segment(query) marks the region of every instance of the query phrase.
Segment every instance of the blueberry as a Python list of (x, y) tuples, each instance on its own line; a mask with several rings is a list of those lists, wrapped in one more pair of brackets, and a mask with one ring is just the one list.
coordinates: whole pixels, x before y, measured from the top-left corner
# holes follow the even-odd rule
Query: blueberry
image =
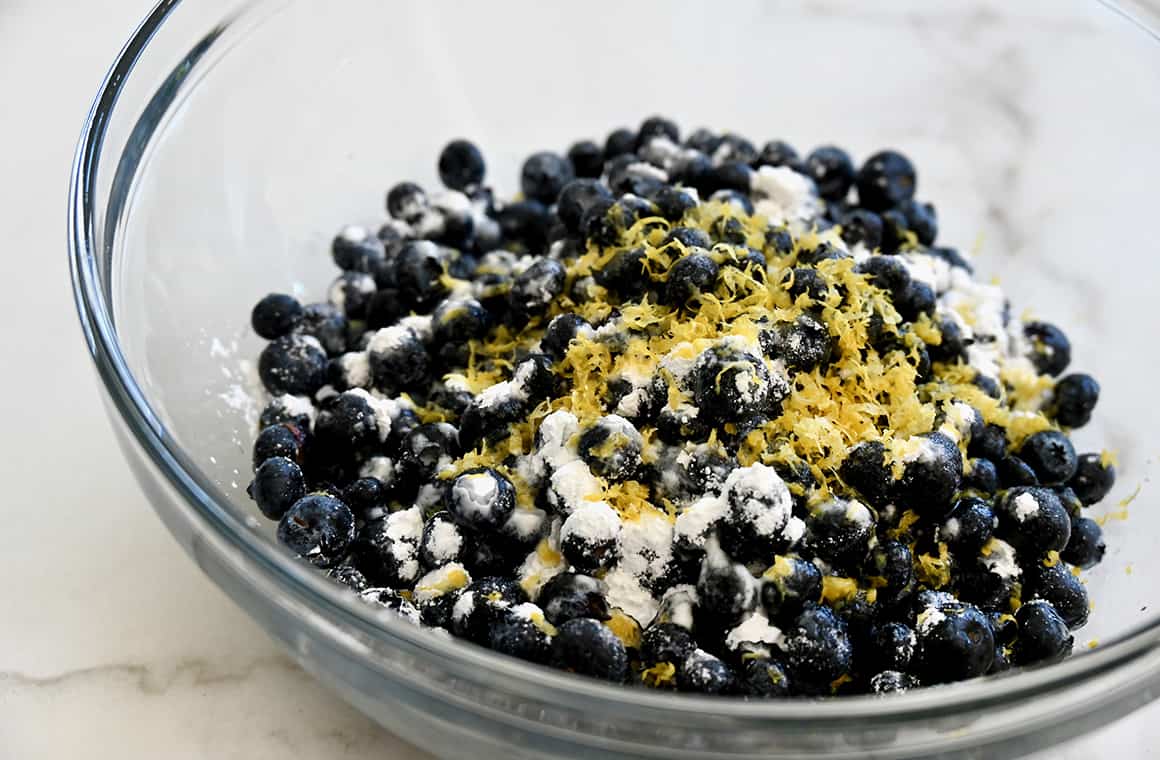
[(385, 511), (388, 489), (388, 484), (376, 477), (361, 477), (349, 484), (342, 490), (341, 498), (352, 510), (356, 516), (367, 519), (368, 515), (378, 515)]
[(851, 247), (861, 244), (867, 249), (872, 251), (881, 245), (883, 227), (881, 218), (873, 212), (865, 209), (854, 209), (844, 214), (838, 221), (842, 228), (841, 237)]
[(587, 178), (582, 178), (571, 181), (561, 190), (556, 209), (560, 219), (571, 233), (579, 233), (584, 215), (598, 200), (611, 201), (612, 195), (608, 188), (597, 179)]
[(892, 670), (887, 670), (878, 673), (871, 677), (868, 684), (871, 692), (880, 695), (905, 692), (921, 686), (921, 682), (912, 675)]
[(938, 535), (939, 539), (946, 542), (952, 551), (972, 555), (977, 554), (992, 537), (997, 519), (991, 504), (983, 499), (972, 497), (959, 499), (950, 515), (940, 525)]
[(981, 373), (976, 373), (975, 377), (971, 380), (972, 384), (976, 386), (992, 399), (1000, 400), (1004, 394), (997, 380)]
[(489, 645), (492, 650), (534, 663), (542, 664), (547, 662), (552, 648), (551, 638), (546, 632), (541, 613), (533, 610), (529, 616), (528, 608), (534, 608), (534, 605), (527, 604), (516, 607), (498, 610), (489, 630)]
[(577, 673), (617, 683), (623, 682), (628, 674), (628, 658), (624, 645), (611, 630), (595, 619), (589, 618), (575, 618), (560, 626), (551, 646), (551, 665)]
[(420, 186), (411, 182), (402, 182), (389, 189), (386, 200), (386, 207), (390, 217), (410, 223), (418, 221), (428, 209), (429, 203), (426, 194)]
[(940, 515), (945, 513), (960, 485), (963, 469), (962, 456), (956, 444), (944, 434), (936, 432), (920, 436), (923, 440), (915, 457), (905, 463), (903, 474), (896, 487), (897, 498), (901, 505), (927, 515)]
[(644, 120), (641, 125), (637, 134), (636, 147), (644, 146), (650, 140), (656, 137), (663, 137), (674, 143), (680, 143), (679, 129), (673, 120), (656, 115)]
[(744, 565), (735, 563), (722, 551), (715, 539), (710, 539), (697, 583), (697, 590), (700, 610), (708, 615), (721, 627), (730, 627), (738, 623), (754, 607), (756, 600), (756, 583)]
[(533, 252), (539, 251), (546, 243), (550, 224), (552, 217), (548, 208), (545, 204), (533, 199), (524, 200), (505, 204), (498, 214), (498, 220), (505, 240), (518, 242)]
[(801, 314), (791, 322), (777, 324), (775, 328), (763, 332), (760, 336), (760, 342), (765, 353), (772, 358), (781, 359), (790, 370), (804, 372), (808, 372), (829, 362), (834, 345), (834, 340), (826, 326), (818, 320), (806, 314)]
[(473, 581), (458, 593), (453, 608), (448, 628), (455, 635), (480, 644), (490, 644), (490, 630), (492, 624), (504, 610), (528, 602), (527, 595), (515, 580), (497, 577), (484, 577)]
[(1063, 560), (1070, 564), (1085, 569), (1090, 569), (1099, 563), (1103, 558), (1106, 552), (1106, 545), (1103, 538), (1103, 533), (1098, 523), (1090, 518), (1081, 517), (1072, 521), (1071, 533), (1069, 541), (1061, 556)]
[(565, 572), (553, 576), (540, 590), (538, 600), (548, 621), (557, 626), (575, 618), (590, 618), (598, 620), (608, 620), (610, 615), (603, 582), (590, 576), (571, 572)]
[(431, 241), (421, 240), (404, 243), (396, 259), (398, 285), (400, 293), (407, 302), (420, 309), (429, 308), (447, 293), (442, 280), (445, 262), (438, 246)]
[(481, 184), (484, 178), (486, 169), (485, 161), (478, 147), (466, 140), (456, 139), (447, 144), (440, 154), (438, 161), (438, 169), (440, 177), (445, 186), (451, 189), (462, 191), (470, 189)]
[(633, 156), (623, 156), (610, 163), (607, 172), (607, 184), (614, 196), (648, 197), (656, 193), (669, 179), (668, 174), (663, 170), (639, 160), (633, 160)]
[(1040, 483), (1048, 485), (1062, 484), (1067, 482), (1076, 474), (1078, 463), (1074, 448), (1068, 437), (1059, 431), (1047, 430), (1030, 435), (1019, 448), (1018, 456), (1033, 469)]
[(253, 480), (246, 490), (266, 518), (278, 520), (306, 493), (305, 479), (299, 465), (286, 457), (272, 457), (265, 460), (257, 469)]
[(329, 300), (350, 319), (361, 319), (365, 317), (369, 303), (376, 290), (375, 280), (371, 275), (361, 272), (345, 271), (334, 280), (328, 290)]
[(663, 185), (651, 196), (651, 200), (656, 204), (659, 215), (672, 222), (680, 222), (686, 213), (697, 206), (697, 201), (689, 191), (670, 185)]
[(1000, 535), (1019, 550), (1035, 557), (1041, 557), (1049, 551), (1062, 551), (1067, 545), (1070, 535), (1070, 519), (1055, 493), (1049, 489), (1035, 486), (1020, 486), (1008, 490), (998, 502), (997, 509), (1000, 521)]
[(1023, 604), (1015, 614), (1019, 630), (1019, 636), (1014, 648), (1015, 661), (1022, 666), (1040, 663), (1049, 664), (1061, 661), (1071, 652), (1074, 640), (1065, 622), (1051, 604), (1047, 600), (1037, 599)]
[(1061, 378), (1056, 384), (1051, 405), (1051, 410), (1059, 424), (1071, 428), (1082, 427), (1090, 421), (1091, 415), (1099, 399), (1100, 387), (1097, 381), (1088, 374), (1076, 373)]
[(954, 364), (960, 361), (966, 362), (968, 343), (959, 324), (950, 318), (944, 317), (938, 320), (938, 328), (941, 339), (940, 343), (936, 345), (928, 344), (927, 349), (931, 356), (932, 360), (948, 364)]
[(684, 628), (671, 622), (661, 622), (646, 628), (642, 635), (640, 651), (642, 663), (649, 667), (665, 662), (675, 665), (683, 662), (697, 647), (696, 639)]
[(825, 276), (812, 267), (799, 267), (787, 271), (783, 280), (782, 285), (790, 295), (795, 300), (804, 294), (811, 300), (817, 303), (823, 302), (828, 296), (830, 288)]
[(714, 197), (719, 191), (727, 190), (743, 194), (749, 194), (753, 173), (753, 171), (746, 162), (731, 161), (715, 167), (709, 178), (710, 185), (714, 191)]
[(419, 387), (427, 382), (430, 365), (429, 355), (421, 339), (413, 329), (402, 325), (395, 325), (377, 330), (371, 337), (367, 349), (369, 363), (375, 387), (390, 393), (396, 393), (414, 387)]
[(592, 140), (581, 140), (572, 144), (567, 153), (567, 157), (573, 167), (576, 177), (597, 179), (602, 172), (604, 161), (603, 149)]
[(936, 302), (935, 294), (931, 286), (924, 282), (917, 280), (913, 280), (902, 292), (895, 295), (894, 304), (901, 317), (908, 322), (916, 322), (922, 314), (930, 315), (934, 313)]
[(1005, 457), (1007, 453), (1008, 443), (1005, 429), (998, 425), (987, 423), (977, 434), (973, 434), (968, 444), (968, 454), (972, 457), (983, 457), (997, 462)]
[(965, 470), (961, 486), (966, 491), (973, 491), (980, 494), (990, 494), (996, 492), (1000, 486), (1000, 481), (997, 467), (991, 460), (983, 458), (974, 458), (969, 460)]
[(285, 457), (301, 465), (303, 449), (306, 438), (305, 430), (292, 423), (280, 423), (263, 428), (255, 439), (252, 450), (252, 466), (256, 469), (269, 458), (276, 457)]
[(874, 533), (876, 518), (869, 508), (859, 502), (835, 498), (813, 507), (806, 518), (806, 544), (816, 556), (832, 564), (849, 567), (861, 562), (869, 552), (869, 542)]
[(792, 692), (792, 686), (786, 667), (779, 660), (762, 656), (748, 657), (742, 663), (739, 676), (740, 686), (744, 693), (750, 696), (766, 698), (772, 698), (789, 696)]
[(859, 663), (861, 667), (869, 666), (872, 670), (879, 671), (883, 670), (904, 671), (908, 670), (914, 657), (917, 646), (917, 640), (914, 630), (909, 626), (900, 622), (887, 622), (872, 627), (867, 644), (866, 661)]
[(750, 198), (745, 193), (730, 188), (714, 191), (709, 199), (710, 201), (725, 204), (731, 206), (734, 212), (739, 212), (748, 215), (753, 215), (755, 212), (755, 208)]
[(399, 616), (416, 625), (420, 623), (420, 614), (413, 604), (392, 588), (381, 587), (371, 587), (360, 592), (360, 598), (366, 603), (376, 608), (389, 610)]
[(1057, 486), (1051, 489), (1056, 495), (1064, 509), (1073, 523), (1083, 515), (1084, 505), (1078, 496), (1070, 486)]
[(293, 552), (317, 567), (328, 567), (341, 560), (353, 542), (355, 535), (355, 519), (349, 507), (338, 499), (320, 494), (310, 494), (296, 501), (281, 518), (277, 531), (278, 540)]
[(1071, 346), (1067, 336), (1057, 327), (1046, 322), (1035, 321), (1024, 324), (1024, 333), (1031, 342), (1032, 346), (1030, 357), (1039, 372), (1056, 376), (1060, 375), (1070, 363), (1071, 355)]
[(562, 189), (575, 178), (572, 166), (567, 159), (553, 152), (544, 151), (532, 154), (524, 163), (521, 172), (521, 189), (526, 197), (547, 204), (554, 204)]
[(506, 437), (510, 425), (524, 419), (527, 415), (528, 405), (522, 398), (511, 396), (493, 399), (480, 395), (463, 412), (459, 421), (459, 440), (463, 448), (468, 449), (474, 448), (482, 440), (494, 442)]
[(363, 574), (351, 565), (339, 565), (332, 568), (327, 572), (327, 576), (357, 593), (361, 593), (369, 588), (369, 583)]
[(927, 254), (946, 262), (950, 267), (961, 269), (970, 274), (974, 273), (973, 266), (956, 249), (947, 247), (932, 247), (927, 250)]
[(630, 479), (634, 477), (641, 464), (643, 440), (639, 431), (626, 419), (617, 415), (608, 415), (597, 420), (581, 434), (577, 444), (578, 453), (596, 475), (614, 481)]
[(466, 537), (450, 512), (440, 511), (431, 516), (425, 524), (419, 546), (419, 556), (423, 565), (428, 568), (437, 568), (452, 562), (460, 562), (464, 556)]
[(315, 440), (320, 450), (325, 450), (328, 456), (358, 458), (368, 456), (381, 442), (379, 423), (375, 411), (369, 402), (369, 396), (361, 391), (341, 393), (332, 403), (319, 413), (314, 429)]
[[(331, 254), (336, 265), (342, 270), (372, 273), (385, 259), (385, 246), (383, 240), (369, 232), (366, 228), (356, 225), (348, 225), (333, 240), (331, 246)], [(389, 228), (392, 234), (397, 235), (393, 228)]]
[(714, 165), (709, 156), (697, 151), (690, 151), (679, 156), (670, 173), (670, 181), (679, 184), (695, 189), (699, 193), (704, 195), (712, 192), (713, 188)]
[(910, 232), (909, 223), (905, 215), (899, 209), (890, 209), (879, 214), (883, 224), (883, 232), (881, 246), (881, 253), (889, 255), (897, 253), (907, 241), (907, 233)]
[(853, 664), (853, 649), (846, 623), (828, 607), (817, 605), (808, 605), (793, 621), (792, 627), (788, 630), (782, 648), (786, 655), (786, 665), (798, 692), (809, 695), (830, 695), (832, 683), (841, 676), (849, 673)]
[(728, 503), (728, 508), (718, 525), (718, 537), (722, 546), (733, 559), (743, 562), (765, 561), (779, 549), (784, 550), (790, 540), (784, 535), (794, 503), (788, 488), (772, 467), (758, 463), (735, 471), (726, 479), (724, 496)]
[(789, 389), (783, 378), (772, 375), (763, 361), (754, 355), (721, 345), (705, 350), (692, 369), (695, 402), (704, 417), (726, 421), (738, 421), (754, 414), (770, 411), (783, 400)]
[(994, 661), (995, 642), (987, 617), (977, 608), (942, 592), (922, 592), (917, 597), (918, 611), (915, 629), (918, 643), (917, 664), (925, 683), (942, 683), (962, 680), (986, 674)]
[(289, 334), (302, 321), (304, 310), (300, 303), (292, 296), (284, 294), (269, 294), (259, 301), (254, 307), (251, 314), (251, 325), (258, 335), (268, 340), (273, 340)]
[(552, 259), (541, 258), (537, 260), (515, 278), (509, 296), (509, 302), (512, 312), (526, 319), (544, 312), (555, 298), (563, 292), (565, 283), (566, 271), (561, 263)]
[(374, 584), (395, 587), (409, 587), (419, 575), (418, 546), (422, 536), (422, 516), (416, 507), (392, 513), (363, 525), (350, 548), (353, 564)]
[(898, 259), (887, 256), (870, 256), (857, 266), (857, 271), (866, 275), (869, 283), (895, 296), (904, 292), (912, 281), (905, 266)]
[(259, 425), (260, 429), (283, 423), (290, 423), (302, 431), (309, 431), (312, 423), (313, 407), (311, 399), (287, 395), (273, 397), (260, 414)]
[(388, 453), (396, 457), (400, 456), (406, 448), (406, 444), (409, 434), (420, 425), (421, 421), (413, 410), (408, 408), (403, 408), (398, 410), (393, 418), (385, 448)]
[(549, 323), (540, 344), (540, 349), (554, 360), (559, 361), (564, 357), (572, 340), (579, 336), (591, 337), (593, 332), (592, 326), (588, 322), (578, 315), (573, 313), (565, 313), (554, 318)]
[(580, 228), (581, 233), (586, 241), (601, 247), (609, 247), (617, 245), (620, 241), (621, 233), (633, 222), (621, 204), (607, 199), (597, 199), (589, 207), (582, 217)]
[(762, 576), (764, 582), (760, 594), (762, 607), (770, 620), (788, 621), (796, 617), (808, 603), (815, 603), (820, 601), (822, 589), (822, 579), (820, 571), (810, 562), (795, 557), (778, 556), (770, 567)]
[(1078, 456), (1076, 473), (1068, 483), (1084, 505), (1092, 505), (1102, 500), (1109, 493), (1115, 482), (1116, 471), (1114, 465), (1105, 462), (1104, 455), (1097, 453), (1086, 453)]
[(481, 339), (486, 336), (492, 321), (490, 313), (474, 298), (449, 298), (438, 305), (432, 315), (433, 343), (440, 348), (440, 353), (444, 358), (457, 357), (466, 358), (462, 350), (471, 339)]
[[(898, 204), (896, 211), (901, 212), (906, 221), (907, 228), (915, 233), (919, 243), (925, 246), (931, 246), (937, 237), (938, 229), (937, 214), (934, 205), (927, 203), (922, 203), (912, 200), (907, 200)], [(944, 258), (952, 265), (956, 263)], [(953, 249), (942, 249), (948, 251), (953, 251)], [(969, 269), (969, 265), (964, 267)]]
[(914, 590), (915, 585), (914, 562), (913, 554), (907, 545), (897, 540), (881, 540), (873, 547), (864, 566), (866, 574), (878, 579), (877, 594), (877, 604), (881, 605), (894, 604), (908, 597)]
[(669, 230), (661, 244), (661, 248), (677, 242), (686, 249), (707, 249), (712, 247), (712, 241), (707, 232), (698, 228), (692, 227), (677, 226)]
[(759, 166), (770, 166), (775, 167), (796, 165), (799, 160), (799, 156), (796, 150), (786, 142), (781, 140), (775, 140), (765, 143), (756, 161)]
[(870, 156), (858, 171), (856, 181), (860, 205), (874, 211), (883, 211), (913, 198), (916, 186), (916, 174), (914, 166), (906, 156), (894, 150), (884, 150)]
[(569, 564), (581, 572), (592, 573), (608, 569), (620, 558), (620, 536), (622, 524), (617, 512), (604, 502), (582, 503), (565, 520), (560, 531), (560, 550)]
[(806, 175), (813, 179), (822, 198), (833, 201), (838, 201), (844, 198), (854, 182), (855, 170), (849, 155), (842, 149), (832, 146), (823, 146), (814, 150), (806, 157), (804, 167)]
[(637, 137), (635, 132), (626, 128), (618, 128), (609, 134), (605, 142), (603, 150), (604, 161), (608, 161), (618, 156), (633, 153), (636, 147)]
[(454, 426), (448, 423), (433, 422), (421, 424), (409, 432), (403, 445), (400, 457), (411, 472), (423, 479), (428, 479), (435, 474), (441, 462), (456, 458), (461, 450), (458, 438), (458, 432)]
[(718, 658), (700, 649), (694, 649), (677, 668), (677, 685), (681, 691), (716, 695), (732, 693), (736, 687), (735, 677), (728, 665)]
[(1000, 485), (1005, 488), (1009, 488), (1017, 486), (1026, 486), (1037, 485), (1039, 481), (1033, 469), (1028, 464), (1018, 457), (1014, 456), (1005, 456), (996, 463)]
[(703, 293), (711, 293), (715, 287), (719, 270), (717, 265), (709, 256), (699, 253), (690, 253), (681, 258), (669, 269), (665, 286), (665, 302), (678, 306), (684, 306)]
[(1087, 591), (1078, 577), (1072, 574), (1068, 565), (1064, 562), (1056, 562), (1048, 567), (1042, 562), (1035, 562), (1024, 568), (1023, 583), (1023, 595), (1025, 599), (1043, 599), (1048, 600), (1069, 628), (1073, 630), (1083, 626), (1087, 621), (1091, 610)]
[(259, 359), (259, 374), (264, 386), (271, 394), (312, 395), (325, 384), (327, 377), (327, 357), (318, 341), (301, 335), (292, 334), (276, 338), (264, 348)]
[(478, 530), (495, 531), (505, 522), (515, 508), (515, 489), (509, 480), (492, 468), (478, 467), (463, 471), (449, 483), (446, 490), (445, 503), (452, 516), (461, 524)]

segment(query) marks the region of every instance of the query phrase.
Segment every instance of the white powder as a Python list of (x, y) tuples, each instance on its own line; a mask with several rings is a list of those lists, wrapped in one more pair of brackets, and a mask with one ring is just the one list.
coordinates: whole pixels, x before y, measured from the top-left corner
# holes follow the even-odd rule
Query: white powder
[(728, 509), (728, 503), (723, 499), (716, 496), (708, 495), (702, 497), (694, 502), (677, 516), (674, 527), (676, 536), (680, 538), (683, 543), (693, 546), (703, 546), (710, 530), (726, 513)]
[(557, 518), (553, 523), (548, 537), (542, 541), (541, 545), (529, 553), (516, 573), (521, 586), (531, 599), (536, 599), (545, 583), (553, 577), (569, 568), (559, 552), (559, 538), (561, 530), (561, 521)]
[(391, 546), (392, 556), (396, 561), (400, 578), (408, 582), (413, 581), (418, 576), (419, 566), (417, 555), (417, 546), (423, 531), (423, 519), (422, 510), (417, 506), (390, 514), (386, 519), (386, 536), (392, 540)]
[(659, 607), (658, 618), (692, 631), (694, 625), (694, 611), (698, 601), (698, 597), (695, 586), (688, 584), (681, 584), (671, 588), (662, 595)]
[(489, 519), (499, 495), (499, 485), (495, 477), (487, 472), (465, 474), (456, 479), (451, 490), (451, 496), (456, 511), (463, 519), (472, 521)]
[(430, 197), (431, 205), (452, 215), (463, 217), (470, 215), (472, 211), (472, 202), (466, 194), (456, 190), (444, 190), (433, 193)]
[(619, 537), (622, 527), (618, 513), (609, 505), (602, 501), (584, 503), (568, 516), (564, 522), (561, 531), (561, 542), (575, 538), (583, 543), (598, 544), (615, 540)]
[(368, 459), (363, 465), (359, 472), (360, 477), (364, 477), (375, 478), (388, 485), (393, 482), (395, 474), (395, 469), (393, 461), (389, 457), (383, 456), (375, 456)]
[(668, 571), (671, 558), (674, 531), (667, 515), (658, 510), (642, 511), (636, 518), (623, 521), (620, 537), (621, 558), (617, 567), (639, 578), (652, 581), (660, 578)]
[(352, 387), (367, 388), (371, 382), (371, 373), (368, 354), (364, 352), (349, 352), (340, 357), (339, 362), (346, 384)]
[(989, 553), (981, 557), (982, 564), (991, 572), (1005, 579), (1015, 578), (1021, 575), (1021, 570), (1018, 564), (1015, 550), (1010, 544), (994, 537), (987, 545)]
[(781, 630), (775, 626), (771, 625), (767, 617), (760, 612), (753, 612), (727, 634), (725, 642), (727, 647), (732, 650), (742, 649), (744, 645), (750, 645), (744, 648), (755, 650), (759, 650), (764, 654), (769, 655), (769, 648), (758, 646), (764, 644), (777, 647), (782, 644), (784, 637)]
[(533, 508), (516, 508), (503, 526), (504, 532), (517, 537), (522, 540), (527, 541), (541, 533), (547, 516), (543, 509)]
[(627, 166), (625, 170), (627, 174), (637, 177), (653, 179), (659, 182), (664, 183), (668, 181), (668, 175), (666, 171), (647, 162), (635, 162)]
[(601, 481), (593, 474), (586, 463), (578, 458), (557, 469), (551, 476), (550, 480), (552, 491), (548, 498), (563, 512), (568, 513), (580, 508), (585, 502), (594, 501), (603, 490)]
[(638, 417), (641, 413), (642, 405), (648, 401), (649, 392), (647, 387), (637, 387), (630, 392), (624, 395), (619, 402), (615, 410), (617, 414), (624, 415), (630, 417)]
[(679, 381), (685, 378), (693, 368), (699, 355), (692, 343), (683, 342), (678, 344), (660, 360), (658, 366), (672, 375), (674, 379)]
[(930, 632), (933, 628), (946, 620), (945, 614), (936, 606), (930, 606), (920, 612), (917, 618), (917, 627), (920, 632), (925, 634)]
[(787, 486), (773, 468), (767, 465), (758, 463), (733, 470), (725, 480), (724, 490), (729, 500), (738, 505), (742, 514), (759, 535), (772, 535), (784, 530), (792, 510), (792, 496)]
[[(414, 505), (422, 509), (427, 509), (438, 505), (442, 499), (444, 490), (439, 484), (433, 483), (429, 483), (421, 486), (414, 500)], [(441, 463), (440, 467), (444, 466)]]
[[(555, 470), (578, 458), (573, 441), (579, 434), (579, 424), (577, 419), (571, 412), (560, 410), (547, 415), (541, 422), (538, 433), (540, 443), (536, 453), (537, 459), (548, 468)], [(545, 473), (541, 467), (541, 476)]]
[(431, 522), (430, 530), (426, 533), (424, 547), (426, 551), (436, 563), (448, 562), (459, 555), (463, 547), (464, 540), (461, 533), (454, 523), (442, 519)]
[(846, 520), (859, 527), (867, 527), (873, 522), (873, 516), (869, 509), (863, 504), (855, 499), (848, 502), (845, 514)]
[(339, 234), (340, 238), (349, 243), (355, 244), (360, 243), (367, 239), (370, 234), (366, 227), (354, 224), (349, 224), (342, 228)]
[(433, 319), (431, 315), (411, 315), (398, 320), (398, 326), (409, 329), (421, 340), (425, 342), (430, 341), (433, 335)]
[(957, 538), (961, 529), (961, 524), (958, 518), (952, 517), (946, 521), (944, 525), (940, 528), (939, 534), (941, 538), (953, 539)]
[(786, 167), (776, 167), (762, 166), (752, 173), (750, 179), (750, 186), (757, 214), (766, 216), (770, 224), (779, 225), (789, 221), (808, 221), (813, 219), (819, 214), (819, 203), (816, 188), (812, 180)]
[(308, 397), (285, 394), (273, 398), (285, 413), (296, 417), (301, 416), (307, 416), (312, 424), (316, 415), (316, 410), (314, 405)]
[(951, 266), (943, 259), (923, 253), (914, 252), (912, 253), (903, 253), (898, 257), (901, 261), (912, 279), (922, 282), (930, 286), (936, 295), (946, 292), (951, 286)]
[(417, 340), (417, 335), (413, 329), (403, 324), (398, 324), (376, 330), (368, 344), (368, 352), (372, 354), (387, 355), (398, 351), (411, 341)]
[(1033, 494), (1029, 492), (1024, 492), (1013, 498), (1013, 513), (1015, 518), (1020, 522), (1024, 522), (1031, 517), (1038, 514), (1040, 509), (1039, 503)]
[(634, 619), (643, 627), (651, 623), (659, 608), (659, 603), (648, 590), (643, 587), (637, 577), (631, 573), (618, 567), (606, 573), (603, 579), (607, 588), (606, 599), (610, 606), (617, 608)]
[(449, 373), (443, 377), (444, 387), (449, 391), (455, 393), (471, 393), (471, 388), (466, 376), (456, 373)]
[(385, 441), (388, 437), (392, 428), (393, 421), (405, 405), (402, 401), (388, 398), (378, 395), (373, 395), (362, 388), (353, 388), (345, 393), (361, 398), (366, 401), (374, 413), (380, 440)]
[(419, 603), (429, 601), (467, 586), (471, 581), (470, 575), (461, 564), (452, 562), (430, 571), (416, 581), (413, 592), (413, 599)]
[(475, 607), (475, 591), (466, 591), (459, 595), (452, 608), (451, 615), (452, 620), (461, 623), (471, 614)]
[(675, 167), (681, 148), (665, 136), (659, 136), (649, 139), (639, 152), (640, 156), (653, 164), (659, 165), (670, 171)]

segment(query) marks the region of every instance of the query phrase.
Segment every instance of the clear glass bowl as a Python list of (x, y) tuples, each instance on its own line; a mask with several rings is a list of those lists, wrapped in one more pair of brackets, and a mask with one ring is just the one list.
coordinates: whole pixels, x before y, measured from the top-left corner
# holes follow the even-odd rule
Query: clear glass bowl
[(1083, 447), (1118, 449), (1122, 479), (1107, 508), (1146, 481), (1160, 428), (1160, 406), (1150, 396), (1160, 361), (1150, 342), (1160, 261), (1150, 223), (1160, 152), (1152, 148), (1160, 111), (1160, 47), (1144, 25), (1160, 18), (1147, 3), (1052, 2), (1039, 3), (807, 2), (484, 4), (203, 0), (197, 3), (168, 0), (152, 11), (117, 59), (84, 127), (73, 174), (69, 221), (73, 280), (81, 319), (126, 456), (162, 519), (199, 565), (310, 670), (383, 725), (436, 754), (517, 757), (696, 757), (1009, 756), (1078, 735), (1154, 698), (1160, 679), (1158, 517), (1136, 501), (1127, 520), (1107, 523), (1109, 558), (1089, 579), (1095, 609), (1076, 656), (1061, 665), (885, 698), (749, 702), (621, 689), (534, 667), (375, 614), (277, 548), (244, 494), (255, 409), (246, 396), (259, 343), (245, 325), (252, 302), (271, 289), (299, 290), (316, 299), (332, 275), (327, 242), (343, 222), (380, 220), (384, 190), (403, 177), (434, 184), (434, 159), (445, 140), (466, 134), (483, 146), (498, 190), (512, 193), (520, 156), (662, 112), (685, 125), (733, 128), (760, 140), (783, 136), (803, 148), (831, 140), (863, 156), (882, 145), (902, 147), (920, 167), (920, 195), (939, 204), (945, 241), (979, 250), (978, 267), (1001, 276), (1017, 304), (1065, 327), (1076, 346), (1076, 365), (1097, 375), (1105, 388), (1096, 422), (1079, 437)]

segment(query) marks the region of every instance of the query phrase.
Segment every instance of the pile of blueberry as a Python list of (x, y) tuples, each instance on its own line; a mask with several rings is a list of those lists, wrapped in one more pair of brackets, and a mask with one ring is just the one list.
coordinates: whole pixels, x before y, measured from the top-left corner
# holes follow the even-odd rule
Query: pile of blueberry
[(757, 146), (739, 135), (698, 129), (683, 139), (675, 123), (659, 117), (566, 150), (533, 153), (522, 166), (518, 199), (501, 201), (487, 184), (482, 152), (467, 140), (452, 141), (438, 157), (441, 192), (403, 181), (386, 195), (388, 218), (377, 231), (349, 225), (334, 239), (330, 253), (340, 270), (324, 301), (304, 305), (290, 295), (269, 294), (252, 309), (252, 327), (266, 341), (258, 371), (271, 398), (261, 415), (250, 495), (287, 548), (372, 604), (511, 656), (619, 683), (703, 693), (764, 697), (896, 692), (1064, 658), (1091, 606), (1078, 572), (1098, 564), (1105, 552), (1100, 526), (1084, 512), (1108, 493), (1116, 476), (1109, 454), (1076, 454), (1067, 432), (1089, 422), (1100, 388), (1088, 374), (1064, 374), (1072, 352), (1065, 334), (1046, 322), (1018, 323), (998, 289), (974, 281), (970, 261), (953, 248), (937, 246), (936, 209), (916, 199), (917, 174), (907, 156), (884, 149), (857, 167), (845, 151), (828, 145), (801, 156), (784, 141)]

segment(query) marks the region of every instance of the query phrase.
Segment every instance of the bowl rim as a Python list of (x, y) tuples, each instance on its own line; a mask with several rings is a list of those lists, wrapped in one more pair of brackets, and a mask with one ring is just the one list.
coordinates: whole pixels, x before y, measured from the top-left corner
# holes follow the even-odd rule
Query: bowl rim
[[(84, 121), (71, 170), (68, 200), (68, 237), (71, 284), (83, 333), (106, 394), (138, 445), (200, 525), (277, 580), (278, 584), (330, 618), (324, 622), (421, 650), (476, 677), (485, 674), (516, 689), (533, 690), (540, 698), (574, 706), (578, 697), (604, 712), (624, 708), (660, 710), (686, 721), (702, 717), (756, 720), (768, 725), (793, 724), (796, 729), (848, 727), (851, 720), (910, 722), (957, 714), (966, 709), (1012, 704), (1029, 696), (1067, 687), (1098, 673), (1121, 671), (1126, 682), (1151, 680), (1160, 669), (1151, 663), (1138, 664), (1144, 655), (1160, 647), (1160, 614), (1152, 617), (1089, 652), (1080, 652), (1059, 664), (894, 695), (752, 701), (739, 698), (677, 694), (615, 686), (506, 657), (452, 637), (435, 636), (396, 617), (380, 615), (270, 541), (256, 534), (233, 512), (225, 496), (176, 445), (136, 381), (121, 350), (110, 305), (111, 280), (102, 276), (98, 262), (111, 237), (108, 229), (103, 246), (96, 236), (95, 188), (107, 130), (122, 91), (155, 34), (182, 4), (182, 0), (160, 0), (130, 36), (108, 71)], [(1114, 0), (1093, 0), (1149, 35), (1160, 38), (1149, 26)], [(260, 4), (257, 0), (246, 0), (236, 14), (226, 19), (201, 41), (207, 45), (230, 24)], [(140, 135), (147, 144), (152, 129)]]

